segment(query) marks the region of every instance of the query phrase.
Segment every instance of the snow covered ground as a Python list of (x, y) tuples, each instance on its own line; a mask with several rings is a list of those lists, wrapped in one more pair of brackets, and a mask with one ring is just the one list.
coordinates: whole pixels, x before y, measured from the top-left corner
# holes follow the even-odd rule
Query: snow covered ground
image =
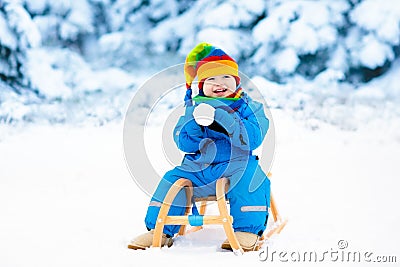
[[(262, 262), (259, 252), (246, 253), (243, 257), (238, 257), (218, 247), (225, 237), (221, 227), (215, 226), (177, 239), (171, 249), (135, 251), (125, 248), (131, 238), (145, 231), (143, 220), (149, 197), (140, 190), (130, 176), (124, 160), (122, 138), (122, 125), (117, 122), (100, 127), (47, 126), (35, 125), (22, 128), (2, 129), (3, 135), (0, 144), (0, 267), (29, 266), (134, 266), (147, 264), (169, 266), (213, 266), (223, 264), (227, 266), (263, 266), (271, 264), (271, 257)], [(294, 252), (316, 251), (321, 258), (324, 251), (338, 251), (338, 240), (348, 241), (347, 251), (373, 252), (371, 259), (378, 255), (397, 256), (397, 263), (369, 263), (370, 266), (398, 266), (400, 259), (398, 248), (400, 216), (397, 206), (399, 202), (400, 142), (392, 135), (385, 135), (385, 129), (346, 131), (327, 125), (320, 125), (320, 130), (312, 131), (281, 110), (273, 109), (277, 138), (276, 154), (272, 170), (272, 188), (281, 214), (289, 219), (288, 227), (268, 245), (269, 250)], [(273, 262), (285, 266), (294, 262), (287, 256), (288, 262), (281, 262), (276, 253)], [(333, 261), (327, 257), (317, 265), (332, 265)], [(297, 266), (308, 266), (307, 262), (303, 264), (296, 261)], [(339, 259), (335, 264), (342, 264)]]

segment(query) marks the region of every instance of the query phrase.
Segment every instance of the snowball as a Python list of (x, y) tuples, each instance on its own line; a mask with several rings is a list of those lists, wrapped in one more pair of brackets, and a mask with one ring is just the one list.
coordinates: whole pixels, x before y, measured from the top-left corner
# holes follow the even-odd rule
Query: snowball
[(203, 103), (202, 103), (195, 107), (195, 108), (193, 112), (193, 116), (196, 122), (200, 125), (204, 126), (208, 126), (212, 124), (214, 120), (215, 112), (215, 108), (207, 104)]

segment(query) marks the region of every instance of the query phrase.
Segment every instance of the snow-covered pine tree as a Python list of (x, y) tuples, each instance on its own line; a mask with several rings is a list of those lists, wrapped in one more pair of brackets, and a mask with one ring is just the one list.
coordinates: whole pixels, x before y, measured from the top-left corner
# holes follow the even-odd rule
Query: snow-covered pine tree
[(0, 3), (0, 51), (1, 57), (0, 62), (0, 74), (1, 80), (12, 83), (15, 82), (20, 82), (24, 81), (23, 65), (25, 61), (27, 51), (31, 48), (39, 47), (41, 44), (41, 37), (28, 12), (24, 9), (22, 5), (14, 1), (5, 0)]

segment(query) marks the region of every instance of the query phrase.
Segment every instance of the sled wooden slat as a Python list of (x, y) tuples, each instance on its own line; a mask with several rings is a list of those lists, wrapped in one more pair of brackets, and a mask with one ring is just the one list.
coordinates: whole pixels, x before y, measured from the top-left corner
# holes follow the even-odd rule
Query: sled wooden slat
[[(188, 216), (166, 216), (164, 224), (167, 225), (172, 225), (189, 224), (189, 220)], [(226, 221), (230, 220), (231, 221), (233, 220), (232, 216), (228, 216), (231, 218), (224, 218), (220, 216), (216, 215), (208, 215), (203, 217), (203, 224), (222, 224)]]
[[(278, 210), (276, 202), (274, 197), (271, 192), (270, 195), (270, 201), (269, 214), (272, 214), (274, 221), (274, 227), (265, 233), (264, 234), (264, 238), (267, 239), (271, 238), (274, 234), (279, 234), (286, 225), (288, 221), (287, 219), (283, 220), (282, 219)], [(267, 176), (270, 177), (273, 175), (269, 172)]]
[[(154, 231), (153, 243), (152, 247), (161, 247), (162, 236), (164, 227), (166, 225), (181, 225), (178, 235), (184, 235), (186, 232), (186, 226), (190, 224), (189, 219), (192, 204), (193, 190), (192, 184), (190, 180), (183, 178), (176, 181), (169, 190), (161, 206)], [(222, 178), (218, 179), (216, 185), (216, 196), (203, 197), (194, 199), (195, 202), (201, 202), (200, 210), (199, 214), (203, 216), (203, 224), (217, 224), (222, 225), (233, 251), (238, 255), (243, 254), (243, 250), (234, 233), (233, 225), (233, 217), (229, 214), (227, 206), (228, 201), (226, 200), (225, 195), (229, 187), (229, 180), (223, 176)], [(285, 226), (288, 220), (282, 220), (278, 211), (274, 197), (271, 194), (270, 199), (270, 205), (269, 210), (273, 217), (274, 223), (274, 227), (271, 229), (266, 231), (260, 239), (260, 245), (267, 239), (271, 238), (275, 234), (279, 234)], [(186, 197), (187, 201), (186, 206), (185, 215), (181, 216), (168, 216), (168, 214), (171, 204), (180, 190), (184, 189), (186, 193)], [(207, 202), (210, 201), (217, 201), (219, 215), (204, 215), (206, 210)], [(194, 226), (187, 232), (193, 232), (202, 229), (202, 226)], [(270, 172), (267, 176), (271, 176)]]
[(220, 213), (220, 215), (226, 218), (230, 217), (230, 221), (226, 221), (222, 224), (224, 228), (226, 234), (233, 251), (240, 252), (238, 253), (243, 254), (244, 252), (241, 246), (234, 233), (234, 230), (232, 225), (233, 221), (229, 215), (225, 199), (226, 187), (229, 182), (228, 178), (222, 177), (224, 178), (220, 178), (217, 182), (216, 189), (217, 202)]
[(283, 222), (279, 222), (277, 226), (269, 231), (265, 234), (265, 237), (268, 239), (275, 234), (279, 234), (286, 225), (288, 221), (286, 218)]
[(205, 197), (199, 197), (195, 198), (195, 201), (198, 202), (204, 202), (211, 201), (215, 201), (217, 200), (216, 196), (209, 196)]
[(161, 206), (159, 213), (154, 231), (153, 242), (152, 247), (161, 247), (162, 238), (163, 230), (165, 223), (164, 223), (171, 205), (176, 196), (183, 187), (186, 191), (187, 201), (187, 207), (191, 208), (190, 207), (191, 196), (193, 195), (193, 189), (192, 184), (190, 180), (181, 178), (176, 181), (171, 187), (168, 192)]
[(281, 219), (273, 196), (271, 192), (270, 197), (270, 206), (271, 212), (273, 216), (275, 222), (280, 221)]

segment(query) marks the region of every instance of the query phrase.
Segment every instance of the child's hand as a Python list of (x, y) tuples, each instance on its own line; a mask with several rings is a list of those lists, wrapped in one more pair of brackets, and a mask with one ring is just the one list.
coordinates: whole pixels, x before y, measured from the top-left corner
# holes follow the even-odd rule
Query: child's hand
[(235, 119), (235, 115), (233, 114), (231, 114), (226, 111), (222, 109), (218, 108), (215, 112), (215, 121), (223, 127), (225, 128), (228, 133), (228, 134), (232, 134), (234, 131), (236, 126), (238, 125)]
[(194, 118), (197, 123), (198, 124), (204, 126), (208, 126), (212, 124), (214, 120), (215, 112), (215, 108), (207, 104), (203, 103), (200, 104), (194, 108), (193, 115)]

